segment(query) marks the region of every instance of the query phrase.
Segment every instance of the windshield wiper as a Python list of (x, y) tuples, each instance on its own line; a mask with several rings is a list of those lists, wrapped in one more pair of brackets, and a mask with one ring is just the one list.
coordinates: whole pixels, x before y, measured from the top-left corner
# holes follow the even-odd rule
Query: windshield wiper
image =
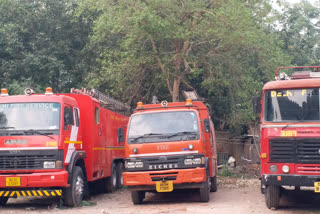
[(15, 127), (0, 127), (0, 129), (4, 129), (2, 130), (7, 129), (15, 129)]
[(183, 131), (182, 132), (178, 132), (170, 135), (166, 137), (169, 138), (180, 135), (190, 135), (188, 134), (197, 135), (199, 134), (197, 132)]
[(131, 140), (135, 141), (141, 138), (152, 136), (159, 135), (164, 135), (160, 133), (148, 133), (131, 139)]
[(28, 130), (25, 130), (22, 132), (26, 133), (33, 132), (41, 135), (46, 136), (52, 139), (53, 139), (55, 138), (49, 135), (36, 130), (32, 129)]

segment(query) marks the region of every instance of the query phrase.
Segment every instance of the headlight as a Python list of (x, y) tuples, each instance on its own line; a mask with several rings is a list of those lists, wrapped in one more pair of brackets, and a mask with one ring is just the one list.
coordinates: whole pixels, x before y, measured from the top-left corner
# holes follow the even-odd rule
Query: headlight
[(135, 167), (138, 168), (142, 168), (143, 166), (143, 162), (135, 162)]
[(44, 161), (43, 164), (43, 168), (48, 169), (56, 168), (55, 167), (55, 161)]
[(184, 162), (185, 165), (192, 165), (193, 161), (192, 159), (185, 159)]
[(278, 171), (278, 167), (275, 165), (271, 165), (270, 167), (270, 171), (273, 172), (277, 172)]
[(201, 162), (201, 158), (197, 158), (193, 159), (193, 162), (192, 163), (196, 165), (201, 164), (202, 160)]
[(127, 162), (126, 164), (126, 168), (135, 168), (135, 162)]
[(282, 170), (284, 173), (288, 173), (290, 169), (289, 166), (285, 165), (283, 167), (282, 165)]

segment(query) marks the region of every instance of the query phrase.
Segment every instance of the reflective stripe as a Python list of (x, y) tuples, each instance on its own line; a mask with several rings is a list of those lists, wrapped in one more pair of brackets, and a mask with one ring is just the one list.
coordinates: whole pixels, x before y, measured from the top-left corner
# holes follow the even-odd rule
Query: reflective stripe
[(56, 195), (53, 190), (51, 193), (52, 196), (56, 196)]
[(10, 197), (13, 197), (15, 193), (15, 191), (12, 191), (10, 195)]
[(25, 198), (26, 195), (24, 191), (21, 191), (22, 194)]
[(29, 190), (28, 192), (27, 190), (28, 196), (32, 196), (32, 195)]
[(4, 192), (5, 191), (1, 191), (0, 194), (0, 198)]
[(46, 196), (50, 196), (50, 194), (45, 190), (44, 192)]
[(37, 191), (40, 196), (44, 196), (43, 195), (41, 191)]
[(37, 191), (32, 191), (32, 192), (34, 196), (38, 196), (36, 192)]
[(189, 154), (194, 154), (199, 152), (197, 151), (182, 151), (180, 152), (175, 152), (159, 153), (155, 153), (139, 154), (134, 154), (128, 156), (130, 157), (138, 157), (153, 156), (171, 155)]
[(17, 196), (20, 197), (21, 196), (19, 192), (20, 191), (16, 191)]
[(7, 191), (4, 196), (5, 196), (5, 197), (9, 195), (10, 191)]
[(59, 197), (60, 195), (61, 197), (61, 190), (57, 190), (55, 191)]

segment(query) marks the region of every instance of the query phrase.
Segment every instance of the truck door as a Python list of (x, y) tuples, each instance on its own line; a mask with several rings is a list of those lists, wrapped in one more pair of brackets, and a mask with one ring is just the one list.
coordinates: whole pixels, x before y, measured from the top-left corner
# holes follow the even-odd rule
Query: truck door
[(104, 175), (105, 173), (103, 169), (103, 166), (105, 162), (105, 156), (104, 156), (106, 148), (104, 138), (105, 140), (103, 128), (102, 126), (103, 120), (100, 107), (100, 103), (95, 103), (94, 106), (95, 127), (94, 133), (95, 132), (94, 152), (94, 161), (95, 165), (94, 167), (95, 171), (94, 175), (96, 176), (94, 177), (100, 177)]

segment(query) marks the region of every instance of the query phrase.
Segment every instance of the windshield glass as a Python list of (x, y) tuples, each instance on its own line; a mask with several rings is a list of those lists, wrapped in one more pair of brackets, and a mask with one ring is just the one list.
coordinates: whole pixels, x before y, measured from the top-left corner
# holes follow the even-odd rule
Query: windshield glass
[(197, 116), (194, 111), (176, 111), (172, 112), (168, 112), (148, 113), (137, 115), (132, 116), (129, 127), (128, 136), (128, 143), (151, 142), (178, 141), (176, 140), (193, 140), (199, 138), (199, 129)]
[(55, 130), (59, 129), (60, 125), (60, 103), (8, 103), (6, 104), (0, 104), (0, 129), (17, 130), (27, 130), (31, 129), (36, 130)]
[(319, 88), (312, 88), (310, 89), (299, 89), (279, 90), (267, 91), (265, 94), (265, 99), (264, 120), (272, 122), (294, 121), (319, 121)]

